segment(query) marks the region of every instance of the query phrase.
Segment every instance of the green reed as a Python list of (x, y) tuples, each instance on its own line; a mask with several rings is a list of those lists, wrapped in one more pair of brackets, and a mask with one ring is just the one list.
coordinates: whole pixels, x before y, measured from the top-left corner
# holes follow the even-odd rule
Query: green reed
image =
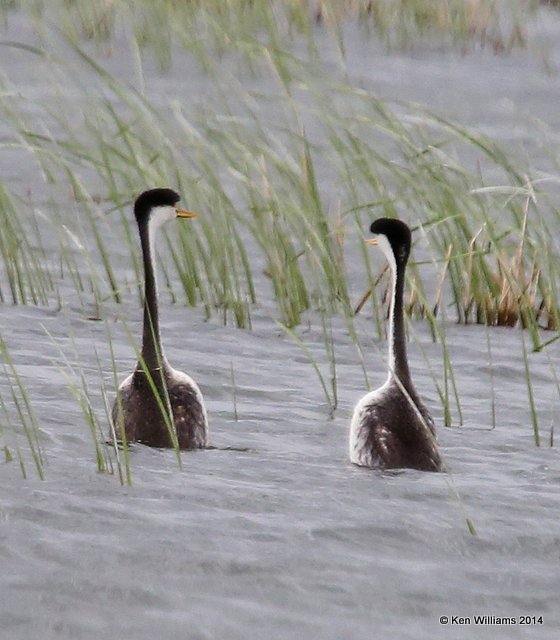
[[(212, 226), (202, 224), (206, 242), (188, 243), (188, 270), (177, 252), (172, 253), (189, 305), (201, 298), (209, 314), (215, 308), (231, 311), (238, 325), (247, 326), (250, 307), (257, 297), (242, 229), (246, 229), (267, 257), (267, 270), (284, 323), (294, 327), (320, 294), (332, 311), (346, 313), (350, 306), (336, 221), (320, 195), (315, 166), (318, 153), (335, 166), (342, 189), (351, 184), (351, 200), (358, 204), (368, 192), (381, 207), (383, 215), (417, 216), (424, 224), (429, 242), (441, 253), (449, 251), (449, 278), (458, 317), (462, 322), (479, 321), (484, 306), (493, 305), (500, 324), (501, 289), (486, 251), (477, 249), (477, 244), (492, 243), (495, 254), (500, 256), (497, 267), (501, 278), (510, 235), (522, 231), (523, 219), (521, 208), (510, 198), (507, 203), (510, 226), (495, 227), (481, 187), (475, 187), (477, 179), (458, 162), (462, 146), (486, 153), (486, 160), (516, 182), (520, 175), (494, 144), (422, 111), (416, 117), (421, 125), (407, 126), (388, 105), (359, 91), (355, 116), (339, 113), (340, 90), (326, 113), (324, 100), (310, 108), (313, 116), (326, 125), (332, 148), (317, 148), (301, 127), (301, 116), (289, 92), (278, 132), (256, 119), (250, 109), (244, 117), (204, 117), (204, 122), (188, 121), (186, 114), (176, 111), (177, 121), (170, 128), (146, 99), (130, 92), (74, 44), (78, 56), (118, 100), (126, 100), (130, 115), (120, 116), (106, 99), (85, 120), (94, 137), (94, 145), (70, 138), (67, 142), (53, 141), (58, 152), (64, 154), (66, 166), (76, 159), (98, 173), (117, 204), (123, 200), (119, 194), (132, 187), (131, 175), (156, 184), (170, 181), (168, 168), (183, 163), (181, 148), (189, 148), (186, 173), (197, 177), (188, 185), (207, 199), (212, 192)], [(111, 292), (118, 301), (119, 285), (104, 247), (100, 221), (91, 225)], [(518, 317), (535, 333), (534, 315), (522, 312), (528, 301), (520, 293), (514, 301)], [(535, 265), (540, 277), (536, 286), (549, 300), (553, 290), (542, 267)], [(321, 268), (320, 293), (307, 287), (309, 269)], [(79, 198), (84, 200), (81, 183), (73, 170), (69, 177)], [(233, 189), (225, 190), (220, 184), (227, 173), (236, 177)], [(381, 152), (384, 142), (388, 152), (401, 156), (400, 165)], [(194, 185), (202, 174), (209, 187), (205, 192)], [(173, 128), (178, 124), (184, 138), (177, 144)], [(235, 202), (241, 200), (248, 215), (240, 216)], [(423, 289), (423, 278), (415, 274), (416, 287)], [(524, 283), (517, 281), (514, 288), (522, 292)], [(552, 317), (558, 312), (548, 303)], [(445, 133), (445, 143), (436, 139)], [(356, 217), (363, 221), (363, 210)], [(450, 129), (456, 138), (449, 140)]]
[[(322, 3), (319, 16), (305, 3), (232, 2), (131, 4), (116, 1), (100, 9), (79, 0), (68, 5), (58, 33), (50, 34), (39, 13), (35, 15), (41, 46), (11, 45), (38, 64), (48, 64), (58, 99), (44, 108), (44, 122), (55, 123), (56, 136), (24, 117), (26, 102), (15, 94), (0, 99), (2, 109), (18, 143), (29, 151), (50, 186), (72, 186), (74, 221), (50, 204), (50, 224), (58, 240), (58, 270), (45, 269), (40, 241), (17, 226), (16, 210), (8, 197), (0, 249), (13, 303), (47, 303), (54, 295), (60, 305), (57, 279), (73, 285), (83, 306), (93, 302), (98, 313), (109, 296), (118, 304), (126, 292), (135, 289), (141, 302), (141, 260), (130, 206), (136, 193), (152, 185), (175, 185), (201, 216), (196, 222), (165, 233), (169, 258), (162, 259), (163, 278), (172, 299), (203, 308), (207, 317), (250, 329), (252, 309), (274, 299), (273, 313), (291, 337), (308, 312), (318, 311), (329, 372), (322, 372), (310, 350), (308, 356), (331, 408), (336, 407), (338, 395), (332, 317), (343, 317), (368, 379), (353, 319), (354, 290), (373, 291), (378, 280), (361, 237), (377, 216), (401, 217), (414, 227), (431, 259), (412, 262), (408, 273), (410, 317), (427, 320), (434, 339), (442, 344), (443, 383), (437, 386), (448, 424), (454, 402), (461, 423), (461, 406), (442, 319), (490, 325), (515, 325), (527, 328), (533, 349), (544, 349), (557, 338), (543, 334), (542, 328), (559, 331), (557, 250), (544, 222), (550, 214), (560, 221), (553, 187), (488, 138), (418, 106), (382, 100), (357, 86), (343, 73), (326, 78), (316, 33), (316, 21), (334, 37), (344, 70), (343, 20), (358, 16), (366, 28), (380, 30), (393, 42), (397, 23), (405, 35), (468, 32), (479, 15), (485, 15), (485, 38), (502, 19), (496, 9), (484, 14), (487, 3), (476, 4), (481, 14), (467, 16), (456, 2), (421, 11), (417, 3), (398, 3), (395, 23), (387, 3), (376, 3), (374, 22), (361, 2), (349, 3), (345, 12), (335, 3)], [(172, 64), (171, 40), (186, 50), (207, 74), (209, 96), (186, 105), (171, 99), (165, 104), (146, 93), (141, 52), (151, 50), (164, 69)], [(104, 66), (102, 54), (120, 20), (130, 24), (135, 80), (115, 78)], [(346, 263), (350, 244), (356, 242), (364, 283), (349, 282)], [(370, 295), (368, 306), (377, 336), (384, 335), (384, 311), (379, 295)], [(70, 126), (74, 105), (64, 101), (64, 86), (69, 85), (81, 96), (80, 126)], [(270, 78), (263, 90), (251, 89), (250, 78)], [(116, 236), (124, 266), (117, 266), (111, 247)], [(29, 229), (38, 230), (44, 221), (31, 214)], [(305, 53), (294, 55), (291, 44), (298, 37)], [(97, 54), (84, 42), (88, 38), (98, 43)], [(60, 56), (61, 38), (66, 48)]]
[[(0, 354), (2, 358), (2, 368), (9, 395), (9, 400), (5, 399), (0, 391), (0, 404), (5, 424), (9, 430), (23, 477), (27, 478), (24, 453), (18, 441), (18, 432), (20, 427), (23, 432), (37, 474), (41, 481), (45, 479), (44, 469), (46, 462), (45, 454), (41, 440), (39, 423), (34, 412), (27, 389), (10, 354), (8, 347), (1, 335), (0, 338)], [(0, 429), (4, 442), (4, 454), (7, 462), (13, 459), (5, 433), (6, 427), (2, 425)], [(17, 416), (17, 422), (14, 421), (14, 416)]]
[[(109, 441), (112, 446), (116, 462), (121, 485), (132, 486), (132, 473), (129, 446), (125, 430), (122, 430), (118, 438), (113, 418), (113, 406), (108, 400), (109, 395), (103, 394), (105, 400), (104, 404), (106, 421), (109, 426)], [(118, 392), (120, 381), (119, 381), (112, 336), (107, 319), (105, 322), (105, 333), (109, 347), (109, 354), (110, 358), (114, 401), (117, 407), (117, 415), (122, 412), (122, 406), (120, 394)], [(122, 461), (121, 458), (121, 450), (122, 452)]]
[[(97, 384), (93, 392), (88, 375), (89, 365), (84, 365), (79, 350), (76, 337), (67, 317), (66, 319), (67, 333), (71, 350), (71, 356), (64, 351), (68, 343), (56, 338), (46, 330), (46, 334), (57, 348), (59, 353), (59, 360), (54, 364), (65, 380), (67, 388), (78, 404), (83, 417), (84, 422), (90, 433), (94, 450), (96, 468), (99, 473), (113, 473), (113, 464), (104, 445), (105, 438), (103, 424), (98, 415), (97, 404), (98, 395)], [(106, 388), (101, 375), (102, 382), (101, 386), (102, 400), (105, 400)], [(94, 357), (99, 369), (99, 357), (94, 346)]]
[(538, 418), (538, 413), (535, 401), (533, 385), (530, 372), (528, 352), (527, 351), (524, 333), (525, 332), (521, 331), (521, 339), (524, 367), (525, 379), (527, 388), (528, 400), (531, 417), (535, 446), (540, 447), (541, 439)]
[(176, 2), (172, 0), (141, 0), (131, 5), (123, 0), (106, 3), (92, 3), (82, 0), (53, 5), (45, 0), (15, 0), (9, 4), (0, 6), (4, 19), (9, 19), (10, 9), (19, 8), (25, 10), (40, 27), (48, 9), (55, 14), (57, 24), (64, 33), (75, 38), (90, 40), (101, 46), (109, 46), (114, 33), (123, 22), (131, 26), (137, 46), (151, 51), (164, 69), (171, 65), (173, 55), (171, 42), (178, 38), (182, 45), (195, 52), (201, 64), (212, 65), (208, 57), (208, 49), (218, 56), (233, 45), (248, 47), (258, 33), (266, 33), (277, 50), (281, 44), (280, 35), (305, 37), (311, 51), (317, 50), (313, 31), (319, 27), (329, 32), (343, 56), (345, 48), (342, 26), (350, 20), (356, 21), (364, 31), (384, 40), (390, 47), (409, 47), (424, 40), (459, 48), (486, 47), (498, 53), (517, 47), (525, 47), (528, 39), (526, 24), (538, 9), (536, 4), (512, 2), (496, 3), (491, 0), (482, 0), (466, 3), (461, 0), (438, 0), (428, 3), (411, 0), (354, 0), (342, 3), (335, 0), (325, 0), (319, 3), (312, 0), (277, 1), (261, 0), (206, 1)]
[(7, 284), (6, 290), (0, 283), (0, 301), (15, 304), (47, 305), (50, 296), (54, 290), (53, 278), (46, 263), (46, 253), (41, 243), (39, 227), (40, 223), (28, 204), (10, 194), (4, 184), (0, 183), (0, 268), (4, 276), (2, 280)]

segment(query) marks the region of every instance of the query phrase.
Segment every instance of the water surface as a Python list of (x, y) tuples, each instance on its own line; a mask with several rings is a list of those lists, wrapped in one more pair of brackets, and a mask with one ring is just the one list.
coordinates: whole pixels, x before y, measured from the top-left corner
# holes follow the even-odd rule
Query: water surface
[[(418, 338), (409, 345), (411, 366), (417, 386), (435, 413), (442, 450), (452, 475), (410, 472), (374, 473), (349, 465), (346, 449), (351, 407), (366, 390), (356, 351), (342, 321), (335, 320), (339, 405), (332, 420), (316, 375), (303, 351), (278, 329), (266, 304), (254, 311), (252, 331), (233, 330), (162, 297), (162, 334), (171, 364), (192, 374), (200, 383), (210, 415), (211, 442), (219, 447), (247, 447), (248, 451), (214, 450), (183, 455), (184, 470), (180, 473), (173, 453), (135, 445), (131, 450), (133, 486), (122, 487), (115, 476), (96, 473), (91, 437), (63, 374), (64, 356), (82, 364), (95, 402), (102, 403), (94, 347), (98, 352), (110, 388), (112, 380), (104, 323), (89, 320), (87, 310), (68, 292), (64, 310), (1, 306), (2, 332), (40, 420), (47, 460), (46, 480), (24, 479), (15, 463), (0, 465), (0, 622), (5, 638), (154, 638), (324, 638), (535, 638), (552, 639), (558, 632), (560, 470), (557, 451), (547, 445), (557, 411), (556, 388), (551, 370), (536, 353), (530, 357), (543, 446), (535, 448), (518, 330), (491, 329), (492, 360), (489, 364), (486, 329), (446, 324), (447, 338), (462, 403), (463, 427), (444, 428), (441, 408), (422, 348), (441, 380), (441, 351), (422, 324), (413, 325)], [(529, 142), (530, 114), (537, 114), (549, 127), (558, 127), (558, 76), (547, 74), (541, 59), (522, 53), (499, 57), (484, 52), (465, 57), (436, 51), (390, 53), (357, 37), (348, 41), (348, 70), (356, 82), (389, 97), (422, 101), (513, 146)], [(167, 77), (148, 65), (146, 83), (165, 105), (170, 89), (187, 101), (194, 85), (202, 95), (207, 87), (201, 71), (178, 60)], [(117, 317), (127, 319), (130, 329), (140, 336), (140, 313), (136, 297), (128, 296), (122, 309), (106, 305), (121, 380), (135, 364), (129, 338)], [(366, 314), (357, 321), (372, 385), (384, 382), (384, 343), (375, 340), (372, 320)], [(544, 624), (507, 626), (441, 625), (440, 616), (476, 616), (543, 616)], [(27, 59), (13, 54), (21, 89), (37, 100), (49, 98), (48, 80), (34, 75)], [(11, 186), (23, 193), (27, 182), (40, 183), (36, 170), (15, 153), (3, 160)], [(324, 372), (328, 371), (318, 318), (311, 313), (305, 338)], [(125, 55), (103, 61), (122, 76), (132, 71)], [(16, 19), (8, 38), (30, 37)], [(473, 521), (478, 537), (468, 534), (465, 517)], [(550, 29), (560, 31), (560, 20), (552, 13)], [(491, 383), (495, 390), (495, 421), (493, 425)], [(554, 362), (559, 349), (546, 351)], [(115, 243), (115, 256), (125, 251)], [(558, 45), (549, 54), (558, 59)], [(74, 335), (76, 355), (68, 334)]]

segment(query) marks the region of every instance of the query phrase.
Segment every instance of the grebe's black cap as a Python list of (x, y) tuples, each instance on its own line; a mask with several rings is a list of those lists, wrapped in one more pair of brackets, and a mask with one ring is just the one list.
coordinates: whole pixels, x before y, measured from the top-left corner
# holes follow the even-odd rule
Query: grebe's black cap
[(406, 261), (410, 252), (411, 242), (411, 231), (407, 224), (400, 220), (388, 218), (379, 218), (372, 223), (370, 227), (371, 233), (378, 235), (385, 235), (390, 244), (394, 254), (397, 259)]
[(134, 206), (134, 210), (135, 216), (138, 222), (147, 218), (153, 208), (161, 206), (169, 206), (174, 207), (181, 198), (174, 190), (167, 188), (155, 188), (143, 192), (136, 200)]

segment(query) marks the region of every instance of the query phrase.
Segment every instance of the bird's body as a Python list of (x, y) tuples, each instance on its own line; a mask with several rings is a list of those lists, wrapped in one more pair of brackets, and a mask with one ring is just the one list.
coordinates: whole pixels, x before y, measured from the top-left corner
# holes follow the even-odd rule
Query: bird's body
[[(350, 451), (350, 459), (356, 465), (373, 468), (408, 468), (438, 471), (442, 465), (435, 439), (435, 430), (433, 420), (416, 393), (408, 394), (410, 402), (395, 380), (391, 378), (381, 387), (365, 395), (356, 405), (351, 424)], [(416, 405), (414, 408), (410, 401)]]
[[(162, 411), (163, 406), (168, 412), (167, 396), (170, 405), (174, 428), (179, 448), (184, 449), (204, 448), (207, 443), (207, 418), (202, 395), (198, 386), (192, 378), (183, 372), (175, 370), (164, 359), (164, 367), (159, 371), (151, 371), (152, 385), (143, 369), (138, 369), (128, 376), (119, 388), (120, 401), (122, 405), (122, 420), (118, 419), (119, 413), (118, 400), (113, 406), (113, 422), (119, 425), (119, 432), (124, 422), (127, 441), (136, 441), (156, 447), (168, 447), (174, 445), (169, 428), (170, 421), (166, 420)], [(154, 393), (152, 384), (158, 388), (159, 403)], [(161, 382), (161, 374), (162, 370), (166, 392)]]
[(431, 471), (441, 471), (442, 463), (435, 437), (435, 429), (432, 417), (418, 395), (411, 380), (407, 359), (403, 309), (404, 275), (410, 249), (410, 231), (404, 223), (389, 219), (380, 219), (372, 224), (371, 229), (377, 236), (377, 240), (371, 241), (381, 247), (389, 261), (393, 277), (393, 291), (389, 319), (389, 370), (387, 379), (383, 386), (365, 395), (356, 405), (351, 422), (349, 447), (350, 459), (356, 465), (373, 468), (410, 468)]
[(141, 358), (134, 372), (120, 385), (112, 414), (116, 437), (122, 440), (123, 432), (130, 443), (135, 441), (156, 447), (178, 446), (182, 449), (204, 448), (207, 444), (208, 422), (202, 394), (196, 382), (188, 375), (172, 368), (163, 354), (160, 335), (156, 277), (154, 265), (154, 237), (159, 226), (176, 217), (192, 217), (196, 214), (174, 208), (180, 197), (170, 189), (153, 189), (142, 194), (135, 202), (135, 214), (138, 224), (142, 247), (145, 278), (144, 324)]

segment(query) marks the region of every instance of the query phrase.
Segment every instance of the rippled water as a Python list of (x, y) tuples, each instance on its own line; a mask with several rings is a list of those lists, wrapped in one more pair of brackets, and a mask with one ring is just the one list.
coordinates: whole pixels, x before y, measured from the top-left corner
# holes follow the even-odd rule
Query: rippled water
[[(465, 423), (461, 428), (443, 429), (439, 404), (420, 346), (434, 364), (441, 361), (439, 345), (432, 344), (426, 327), (415, 325), (419, 340), (410, 344), (411, 367), (419, 390), (434, 409), (442, 449), (453, 476), (416, 472), (378, 473), (352, 467), (347, 461), (347, 428), (353, 404), (365, 390), (354, 346), (342, 323), (335, 323), (340, 406), (332, 420), (313, 369), (300, 349), (280, 332), (265, 309), (255, 311), (253, 332), (242, 331), (203, 321), (201, 312), (163, 304), (162, 331), (170, 363), (193, 374), (200, 383), (209, 411), (212, 444), (222, 447), (249, 447), (248, 451), (214, 450), (184, 455), (185, 470), (179, 473), (173, 453), (136, 446), (132, 449), (133, 487), (122, 488), (113, 476), (96, 474), (90, 433), (57, 365), (67, 348), (70, 327), (96, 401), (101, 402), (93, 345), (111, 374), (103, 324), (87, 320), (79, 306), (61, 311), (1, 306), (2, 332), (39, 415), (48, 461), (46, 481), (23, 480), (16, 464), (0, 464), (0, 627), (2, 637), (25, 640), (32, 638), (269, 638), (555, 638), (558, 632), (560, 470), (557, 449), (548, 447), (549, 429), (555, 420), (555, 386), (551, 370), (530, 356), (543, 440), (540, 450), (534, 446), (519, 332), (502, 328), (491, 331), (497, 424), (493, 429), (486, 329), (447, 325), (447, 339), (461, 397)], [(451, 114), (463, 118), (466, 103), (473, 119), (508, 143), (508, 122), (518, 122), (517, 134), (525, 126), (517, 111), (519, 94), (556, 125), (558, 77), (545, 75), (541, 62), (521, 54), (503, 58), (486, 55), (462, 58), (434, 53), (384, 55), (381, 65), (355, 67), (363, 82), (383, 85), (383, 92), (428, 100), (427, 85), (440, 108), (449, 102)], [(475, 616), (543, 616), (542, 626), (440, 625), (440, 616)], [(358, 325), (373, 385), (385, 380), (384, 365), (367, 316)], [(115, 348), (121, 379), (132, 368), (134, 359), (126, 333), (115, 325)], [(312, 316), (306, 339), (322, 366), (326, 365), (318, 323)], [(141, 318), (135, 302), (120, 313), (139, 336)], [(475, 73), (487, 103), (463, 80)], [(503, 81), (503, 95), (492, 100), (495, 77)], [(465, 516), (471, 517), (479, 536), (468, 535)], [(543, 91), (535, 95), (525, 88), (538, 81)], [(234, 415), (232, 368), (234, 372), (238, 420)], [(358, 42), (348, 55), (360, 57)], [(547, 351), (556, 360), (558, 348)]]

